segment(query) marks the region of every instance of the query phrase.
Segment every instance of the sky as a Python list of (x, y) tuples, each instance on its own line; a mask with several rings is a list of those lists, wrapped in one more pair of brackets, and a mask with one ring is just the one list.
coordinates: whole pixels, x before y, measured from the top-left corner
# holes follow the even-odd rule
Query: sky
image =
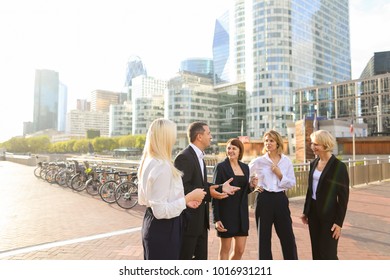
[[(78, 1), (60, 0), (15, 0), (0, 2), (0, 87), (2, 91), (0, 99), (0, 143), (14, 136), (21, 135), (24, 121), (33, 121), (33, 102), (35, 69), (50, 69), (58, 72), (60, 79), (68, 88), (68, 110), (75, 107), (77, 98), (88, 99), (91, 91), (98, 89), (117, 91), (121, 90), (124, 83), (127, 59), (135, 55), (139, 56), (146, 67), (148, 75), (158, 78), (167, 79), (176, 73), (182, 60), (191, 57), (212, 57), (212, 44), (215, 21), (228, 7), (228, 0), (82, 0)], [(352, 69), (352, 78), (356, 79), (375, 52), (390, 50), (390, 37), (387, 30), (390, 25), (390, 0), (350, 0), (350, 22)]]

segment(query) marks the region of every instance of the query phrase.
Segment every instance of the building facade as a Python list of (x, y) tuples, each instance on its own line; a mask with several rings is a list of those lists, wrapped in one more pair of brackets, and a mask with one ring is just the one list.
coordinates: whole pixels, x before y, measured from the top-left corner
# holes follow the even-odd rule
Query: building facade
[(142, 134), (146, 134), (148, 128), (153, 120), (164, 116), (164, 92), (167, 86), (167, 82), (163, 80), (157, 79), (152, 77), (142, 76), (137, 76), (132, 81), (132, 110), (133, 114), (132, 123), (132, 135)]
[(33, 124), (35, 132), (47, 129), (58, 129), (58, 125), (59, 93), (59, 75), (56, 71), (41, 69), (43, 70), (35, 70), (34, 102)]
[(119, 104), (120, 97), (120, 93), (118, 92), (109, 91), (105, 90), (95, 90), (91, 92), (91, 111), (98, 112), (109, 112), (110, 105), (115, 104), (113, 105)]
[(128, 135), (132, 133), (132, 108), (131, 103), (126, 101), (122, 104), (114, 105), (110, 105), (109, 118), (109, 136), (111, 137), (115, 136)]
[(188, 145), (187, 132), (189, 124), (195, 121), (201, 121), (206, 122), (209, 126), (213, 137), (213, 141), (215, 148), (218, 141), (218, 132), (217, 134), (219, 112), (218, 95), (213, 88), (213, 81), (212, 77), (185, 72), (177, 73), (177, 76), (172, 78), (168, 81), (167, 90), (165, 93), (165, 117), (174, 121), (177, 125), (177, 138), (176, 145), (182, 148)]
[[(240, 73), (245, 76), (246, 89), (247, 93), (246, 98), (246, 134), (252, 138), (261, 138), (264, 132), (272, 128), (280, 131), (282, 135), (286, 135), (287, 131), (286, 121), (292, 120), (293, 107), (292, 102), (292, 93), (294, 89), (351, 79), (349, 20), (349, 5), (348, 0), (279, 0), (269, 1), (247, 0), (235, 0), (229, 11), (229, 15), (219, 25), (215, 32), (214, 45), (218, 34), (223, 34), (225, 39), (229, 38), (230, 43), (222, 44), (222, 39), (218, 41), (223, 48), (214, 48), (214, 57), (221, 61), (220, 57), (229, 51), (230, 58), (233, 62), (232, 73), (239, 79)], [(220, 69), (219, 62), (213, 62), (216, 70)], [(221, 28), (225, 26), (230, 28)]]
[(383, 74), (364, 79), (352, 80), (313, 87), (304, 88), (295, 90), (293, 96), (295, 119), (298, 120), (307, 117), (314, 117), (315, 111), (318, 117), (328, 119), (343, 120), (358, 124), (367, 124), (367, 136), (390, 134), (390, 74)]
[(72, 110), (67, 113), (66, 134), (71, 138), (86, 138), (88, 130), (96, 130), (100, 131), (100, 136), (105, 137), (109, 136), (109, 112), (91, 111), (86, 111)]
[(385, 51), (387, 52), (375, 52), (374, 55), (369, 61), (362, 72), (359, 79), (363, 79), (378, 75), (389, 73), (390, 73), (390, 51)]

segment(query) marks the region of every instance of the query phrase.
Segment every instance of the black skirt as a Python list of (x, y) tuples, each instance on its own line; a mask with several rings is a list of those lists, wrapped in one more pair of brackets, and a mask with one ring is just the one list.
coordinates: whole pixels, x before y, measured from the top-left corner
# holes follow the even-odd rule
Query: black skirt
[(144, 260), (175, 260), (179, 259), (181, 243), (182, 243), (183, 225), (183, 214), (177, 217), (169, 219), (159, 219), (155, 218), (151, 208), (147, 208), (144, 216), (142, 230), (142, 240), (144, 252)]

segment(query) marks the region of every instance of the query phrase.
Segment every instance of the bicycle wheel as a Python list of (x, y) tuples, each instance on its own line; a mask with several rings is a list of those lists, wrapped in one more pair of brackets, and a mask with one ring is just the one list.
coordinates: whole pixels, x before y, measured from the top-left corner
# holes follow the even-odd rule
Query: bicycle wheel
[(116, 181), (111, 180), (104, 183), (99, 190), (99, 194), (102, 200), (106, 202), (106, 203), (110, 203), (110, 204), (115, 202), (115, 192), (117, 185), (118, 185)]
[(99, 194), (99, 190), (102, 184), (101, 184), (100, 180), (96, 180), (96, 179), (91, 178), (87, 180), (86, 185), (86, 190), (90, 195), (94, 196), (98, 194)]
[(55, 179), (56, 183), (61, 186), (65, 186), (67, 182), (67, 172), (66, 170), (62, 170), (60, 171), (56, 174)]
[(126, 209), (130, 209), (134, 207), (137, 204), (138, 200), (138, 189), (137, 185), (130, 181), (126, 182), (122, 182), (117, 186), (115, 194), (116, 202), (120, 207)]
[(34, 169), (34, 173), (35, 177), (39, 178), (40, 180), (41, 176), (40, 178), (40, 173), (42, 169), (41, 166), (39, 166)]
[(85, 189), (86, 185), (85, 187), (86, 177), (88, 175), (82, 174), (76, 174), (71, 180), (71, 185), (72, 189), (79, 192)]

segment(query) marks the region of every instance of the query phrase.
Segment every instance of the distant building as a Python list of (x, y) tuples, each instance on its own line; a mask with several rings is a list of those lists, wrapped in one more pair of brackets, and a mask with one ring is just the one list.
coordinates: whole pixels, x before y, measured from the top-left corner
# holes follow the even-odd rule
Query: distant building
[(35, 73), (34, 100), (34, 107), (33, 118), (34, 132), (47, 129), (51, 129), (58, 130), (58, 121), (59, 113), (58, 115), (59, 103), (59, 75), (57, 72), (50, 70), (36, 70)]
[(183, 71), (192, 73), (197, 74), (208, 75), (212, 77), (214, 71), (213, 68), (213, 60), (208, 58), (189, 58), (187, 59), (186, 59), (181, 62), (180, 71)]
[(294, 116), (297, 121), (307, 116), (313, 118), (315, 114), (320, 118), (340, 120), (352, 122), (355, 124), (367, 124), (367, 136), (386, 134), (390, 134), (390, 73), (371, 77), (364, 79), (351, 80), (312, 87), (298, 89), (294, 91), (293, 97)]
[(132, 133), (132, 108), (131, 103), (126, 101), (122, 104), (114, 105), (110, 105), (109, 118), (109, 136), (111, 137), (113, 136), (128, 135)]
[(93, 111), (86, 111), (72, 110), (68, 112), (67, 117), (66, 134), (71, 138), (85, 138), (87, 134), (87, 130), (91, 129), (100, 131), (100, 135), (107, 137), (109, 136), (109, 112)]
[(163, 80), (158, 79), (151, 77), (139, 76), (134, 78), (132, 84), (132, 110), (133, 114), (132, 123), (132, 135), (142, 134), (146, 134), (148, 128), (153, 120), (164, 116), (164, 92), (167, 86), (167, 82)]
[(361, 74), (360, 79), (366, 79), (370, 77), (383, 74), (390, 73), (390, 51), (385, 51), (387, 52), (375, 52), (374, 55), (369, 61)]
[(109, 112), (109, 109), (110, 105), (114, 105), (119, 104), (120, 97), (120, 93), (104, 90), (95, 90), (91, 92), (91, 111), (98, 112)]
[(91, 105), (90, 101), (88, 101), (85, 99), (77, 99), (77, 104), (76, 109), (80, 111), (91, 111)]
[(214, 87), (217, 96), (218, 104), (218, 127), (215, 132), (219, 143), (224, 143), (231, 138), (242, 137), (242, 139), (250, 139), (245, 137), (247, 136), (244, 129), (246, 125), (246, 95), (245, 84), (243, 81), (242, 83), (230, 84), (225, 84), (218, 86)]
[(132, 86), (132, 79), (139, 76), (147, 76), (147, 71), (140, 57), (136, 56), (131, 56), (128, 61), (127, 64), (126, 74), (125, 81), (125, 87), (129, 87)]
[(217, 127), (218, 129), (218, 117), (220, 113), (220, 110), (218, 102), (218, 95), (213, 89), (213, 81), (212, 77), (203, 75), (185, 72), (181, 72), (168, 81), (167, 90), (165, 96), (165, 117), (174, 121), (177, 125), (177, 138), (176, 145), (182, 148), (188, 145), (187, 134), (187, 129), (189, 124), (195, 121), (203, 121), (208, 123), (213, 136), (213, 141), (214, 143), (218, 142)]
[(67, 90), (67, 86), (64, 84), (60, 82), (59, 87), (58, 106), (58, 131), (63, 132), (65, 131), (66, 127), (66, 118), (68, 99)]

